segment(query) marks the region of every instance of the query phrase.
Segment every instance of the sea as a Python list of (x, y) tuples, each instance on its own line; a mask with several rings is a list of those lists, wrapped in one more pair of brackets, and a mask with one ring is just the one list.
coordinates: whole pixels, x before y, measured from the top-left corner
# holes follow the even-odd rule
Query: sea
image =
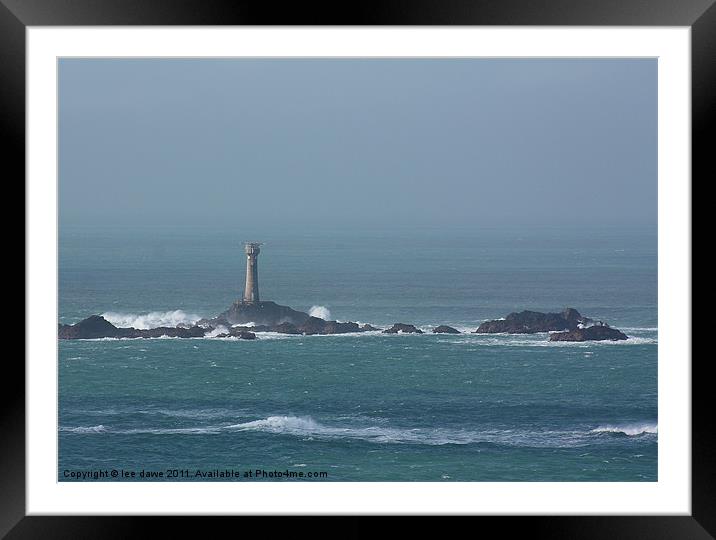
[[(183, 481), (560, 482), (654, 482), (658, 480), (657, 349), (657, 228), (570, 226), (548, 227), (274, 227), (61, 227), (59, 238), (59, 323), (70, 324), (97, 313), (116, 325), (147, 328), (188, 323), (223, 312), (242, 294), (245, 276), (244, 241), (264, 241), (258, 261), (260, 297), (332, 320), (368, 323), (383, 328), (398, 322), (416, 325), (426, 333), (388, 335), (377, 332), (323, 336), (260, 334), (255, 342), (230, 338), (62, 340), (58, 342), (59, 409), (58, 428), (58, 481), (85, 481), (98, 471), (134, 471), (129, 481)], [(630, 337), (624, 342), (551, 343), (548, 335), (473, 334), (481, 322), (521, 310), (560, 311), (568, 307), (620, 329)], [(445, 323), (462, 331), (458, 335), (433, 334), (430, 329)]]

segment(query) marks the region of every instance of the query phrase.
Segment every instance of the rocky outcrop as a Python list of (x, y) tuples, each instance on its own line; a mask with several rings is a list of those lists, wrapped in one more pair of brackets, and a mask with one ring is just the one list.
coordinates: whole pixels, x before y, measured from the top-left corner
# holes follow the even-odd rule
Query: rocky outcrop
[(196, 326), (188, 328), (172, 327), (160, 327), (151, 329), (137, 330), (133, 328), (120, 328), (121, 331), (130, 331), (131, 335), (122, 337), (135, 337), (148, 338), (167, 337), (190, 338), (202, 337), (206, 334), (206, 329)]
[(373, 326), (369, 324), (365, 324), (360, 328), (362, 332), (375, 331), (379, 331), (382, 329)]
[(246, 303), (242, 301), (235, 301), (230, 308), (212, 319), (202, 319), (196, 323), (201, 326), (211, 326), (216, 327), (220, 325), (227, 326), (250, 323), (260, 326), (276, 326), (286, 322), (296, 326), (304, 324), (311, 317), (307, 313), (295, 310), (287, 306), (283, 306), (270, 301), (251, 303)]
[(241, 329), (233, 328), (227, 333), (223, 333), (216, 336), (221, 338), (226, 337), (236, 337), (240, 339), (250, 340), (254, 340), (257, 338), (255, 333), (247, 330)]
[(445, 325), (440, 325), (432, 330), (433, 333), (439, 333), (456, 334), (460, 334), (460, 331), (452, 327)]
[[(197, 337), (237, 337), (241, 339), (256, 339), (256, 333), (269, 332), (296, 335), (325, 335), (381, 331), (381, 329), (368, 324), (361, 325), (354, 322), (343, 322), (326, 320), (270, 301), (253, 303), (237, 301), (227, 310), (215, 317), (200, 319), (195, 325), (181, 324), (171, 328), (163, 327), (144, 330), (132, 328), (117, 328), (98, 314), (72, 325), (59, 325), (58, 335), (60, 339), (132, 338), (143, 337), (178, 337), (182, 338)], [(413, 326), (398, 323), (386, 333), (423, 333)]]
[(58, 330), (58, 335), (59, 339), (94, 339), (108, 337), (122, 337), (119, 329), (110, 323), (100, 315), (93, 315), (73, 325), (66, 325), (60, 324)]
[(550, 334), (550, 341), (568, 341), (572, 342), (593, 341), (601, 341), (608, 340), (615, 341), (628, 339), (628, 336), (617, 329), (610, 327), (604, 323), (562, 332), (557, 332)]
[(560, 313), (544, 313), (532, 311), (524, 311), (517, 313), (511, 313), (504, 319), (485, 321), (476, 329), (474, 333), (496, 333), (529, 334), (533, 333), (575, 330), (581, 325), (585, 326), (591, 324), (592, 320), (583, 316), (575, 309), (569, 307)]
[(315, 317), (310, 317), (305, 323), (299, 326), (299, 330), (304, 334), (308, 335), (319, 334), (339, 334), (360, 332), (364, 331), (357, 323), (351, 322), (347, 322), (327, 321), (323, 319)]
[(587, 317), (582, 316), (576, 309), (568, 308), (560, 313), (545, 313), (530, 311), (509, 314), (505, 319), (487, 321), (482, 323), (474, 333), (495, 333), (528, 334), (543, 332), (551, 332), (549, 341), (589, 341), (612, 340), (624, 340), (629, 338), (625, 334), (601, 321), (595, 321)]
[[(188, 338), (204, 337), (209, 332), (214, 329), (197, 326), (188, 327), (161, 327), (149, 329), (118, 328), (99, 315), (93, 315), (73, 325), (58, 325), (58, 339), (87, 339), (110, 338), (152, 338), (165, 337)], [(256, 335), (249, 332), (245, 335), (237, 334), (241, 339), (254, 339)], [(247, 334), (253, 334), (252, 338)]]
[(420, 334), (424, 333), (421, 330), (410, 324), (395, 323), (392, 327), (382, 331), (386, 334), (409, 333), (413, 333)]
[(303, 333), (296, 327), (296, 325), (289, 322), (284, 322), (280, 324), (269, 328), (268, 332), (270, 331), (287, 334), (299, 334)]
[[(354, 322), (329, 321), (270, 302), (251, 304), (236, 302), (229, 310), (212, 319), (202, 319), (194, 326), (184, 325), (148, 329), (118, 328), (99, 315), (93, 315), (73, 325), (58, 325), (58, 339), (139, 338), (174, 337), (179, 338), (193, 338), (210, 336), (221, 337), (236, 337), (240, 339), (256, 339), (256, 333), (269, 332), (297, 335), (326, 335), (378, 331), (382, 329), (366, 324), (360, 325)], [(477, 328), (476, 333), (499, 333), (528, 334), (540, 332), (551, 332), (550, 341), (559, 341), (626, 340), (628, 336), (600, 321), (596, 322), (582, 315), (571, 307), (560, 313), (544, 313), (529, 311), (509, 314), (505, 319), (486, 321)], [(411, 324), (395, 323), (392, 327), (381, 331), (386, 334), (423, 334), (421, 330)], [(437, 334), (459, 334), (458, 329), (445, 325), (439, 325), (431, 331)], [(277, 321), (269, 324), (265, 322), (248, 326), (230, 322), (237, 319), (251, 319), (244, 322)]]
[(252, 322), (255, 326), (242, 328), (255, 332), (275, 332), (288, 334), (321, 335), (339, 334), (379, 330), (369, 325), (361, 326), (354, 322), (347, 322), (329, 321), (271, 302), (261, 302), (253, 304), (244, 303), (239, 301), (234, 303), (230, 309), (212, 319), (203, 319), (197, 322), (198, 325), (215, 327), (221, 325), (229, 327)]
[(303, 324), (297, 325), (286, 322), (272, 326), (266, 325), (250, 326), (234, 326), (231, 330), (243, 330), (257, 332), (273, 332), (289, 334), (316, 335), (326, 335), (378, 331), (379, 329), (367, 324), (361, 326), (357, 323), (353, 322), (347, 322), (329, 321), (315, 317), (309, 317)]

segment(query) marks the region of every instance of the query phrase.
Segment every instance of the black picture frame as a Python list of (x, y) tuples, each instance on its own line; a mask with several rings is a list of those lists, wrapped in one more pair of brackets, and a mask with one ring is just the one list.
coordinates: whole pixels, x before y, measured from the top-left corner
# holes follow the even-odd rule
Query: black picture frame
[[(527, 0), (478, 1), (472, 0), (367, 0), (342, 4), (337, 2), (288, 3), (279, 7), (269, 2), (212, 0), (0, 0), (0, 119), (6, 188), (20, 184), (25, 174), (25, 31), (28, 26), (148, 25), (462, 25), (686, 26), (692, 31), (692, 179), (713, 177), (712, 152), (708, 137), (716, 109), (716, 6), (713, 0), (549, 0), (541, 3)], [(692, 516), (665, 516), (479, 517), (468, 529), (483, 531), (499, 527), (501, 537), (516, 534), (554, 538), (713, 538), (716, 534), (716, 474), (713, 467), (716, 452), (708, 410), (711, 380), (706, 374), (708, 355), (692, 363)], [(3, 361), (4, 383), (0, 398), (0, 535), (9, 538), (122, 538), (146, 536), (161, 519), (162, 535), (178, 530), (185, 534), (206, 534), (206, 518), (113, 517), (26, 517), (25, 512), (25, 369), (15, 356), (7, 356)], [(349, 522), (321, 524), (321, 530), (337, 532), (343, 537), (373, 534), (376, 530), (371, 518), (350, 518)], [(241, 527), (267, 527), (264, 523), (243, 516)], [(292, 523), (289, 531), (299, 531), (305, 525)], [(281, 525), (272, 518), (272, 533)], [(321, 533), (314, 526), (310, 534)]]

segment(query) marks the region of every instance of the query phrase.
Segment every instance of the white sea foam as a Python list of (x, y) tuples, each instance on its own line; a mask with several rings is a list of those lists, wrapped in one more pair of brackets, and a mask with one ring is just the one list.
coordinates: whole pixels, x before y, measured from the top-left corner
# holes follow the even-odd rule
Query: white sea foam
[(466, 333), (467, 334), (472, 333), (479, 327), (479, 323), (470, 326), (458, 325), (452, 326), (456, 329), (462, 333)]
[(315, 334), (304, 337), (329, 338), (351, 338), (375, 336), (383, 333), (379, 330), (377, 331), (369, 331), (347, 332), (335, 334)]
[(573, 347), (573, 348), (645, 345), (658, 343), (658, 339), (654, 337), (641, 337), (629, 336), (627, 340), (613, 341), (609, 340), (576, 342), (562, 341), (549, 341), (548, 333), (534, 334), (481, 334), (469, 333), (471, 334), (455, 335), (440, 334), (440, 341), (469, 345), (523, 347)]
[(648, 433), (649, 434), (656, 434), (658, 431), (658, 425), (655, 423), (633, 423), (635, 424), (611, 425), (600, 426), (591, 431), (594, 433), (622, 433), (629, 436), (634, 436)]
[(160, 327), (175, 327), (181, 324), (187, 324), (192, 325), (202, 317), (195, 314), (188, 314), (181, 310), (161, 312), (157, 311), (141, 314), (108, 312), (101, 314), (105, 319), (117, 327), (132, 327), (138, 329), (150, 329)]
[(222, 325), (219, 325), (211, 331), (205, 334), (204, 337), (208, 338), (212, 338), (216, 337), (221, 334), (225, 334), (229, 332), (229, 331), (226, 327)]
[(310, 417), (276, 416), (272, 416), (267, 418), (228, 426), (228, 428), (239, 429), (255, 429), (278, 432), (289, 431), (313, 432), (324, 428)]
[[(373, 422), (369, 425), (357, 425), (353, 423), (345, 425), (329, 425), (319, 422), (308, 416), (270, 416), (265, 418), (241, 423), (172, 428), (160, 428), (106, 429), (103, 425), (84, 427), (60, 428), (61, 431), (77, 433), (103, 433), (108, 432), (125, 434), (186, 435), (219, 434), (224, 433), (259, 432), (300, 437), (306, 440), (323, 439), (351, 439), (382, 444), (461, 445), (483, 443), (522, 447), (549, 448), (580, 447), (596, 443), (594, 438), (604, 433), (623, 433), (630, 436), (645, 434), (654, 435), (658, 432), (655, 423), (600, 426), (594, 429), (553, 430), (503, 429), (483, 429), (479, 430), (436, 428), (390, 428), (383, 422)], [(207, 420), (215, 415), (206, 415)]]
[(494, 429), (477, 430), (432, 428), (393, 428), (375, 425), (367, 426), (331, 426), (320, 423), (309, 417), (281, 416), (271, 416), (264, 419), (226, 426), (226, 430), (253, 431), (317, 438), (337, 438), (358, 439), (374, 443), (415, 444), (433, 445), (487, 443), (526, 447), (571, 447), (586, 446), (593, 443), (592, 437), (596, 430), (588, 431), (581, 430), (563, 431), (546, 430)]
[(124, 430), (113, 431), (116, 433), (129, 434), (144, 434), (163, 435), (172, 434), (183, 435), (181, 434), (192, 435), (217, 434), (222, 431), (222, 426), (208, 426), (204, 427), (171, 428), (158, 428), (154, 429), (150, 428), (143, 428)]
[(60, 431), (63, 431), (75, 433), (83, 433), (87, 434), (92, 433), (103, 433), (107, 431), (104, 425), (97, 425), (95, 426), (90, 426), (68, 427), (60, 427)]
[(327, 307), (318, 305), (313, 305), (309, 311), (309, 315), (315, 317), (320, 318), (326, 320), (330, 320), (331, 315), (330, 311)]
[(439, 444), (466, 444), (470, 442), (469, 438), (441, 435), (439, 430), (425, 430), (425, 434), (415, 429), (398, 429), (379, 426), (365, 426), (361, 427), (351, 426), (340, 427), (322, 424), (309, 417), (281, 416), (271, 416), (263, 419), (227, 426), (225, 429), (239, 431), (258, 431), (270, 433), (291, 435), (303, 437), (324, 438), (358, 439), (378, 443), (418, 443), (434, 445)]
[(651, 332), (658, 331), (658, 327), (620, 327), (621, 330), (626, 331), (636, 331)]
[(292, 339), (301, 336), (294, 334), (287, 334), (275, 332), (256, 332), (257, 339), (264, 340), (277, 340)]

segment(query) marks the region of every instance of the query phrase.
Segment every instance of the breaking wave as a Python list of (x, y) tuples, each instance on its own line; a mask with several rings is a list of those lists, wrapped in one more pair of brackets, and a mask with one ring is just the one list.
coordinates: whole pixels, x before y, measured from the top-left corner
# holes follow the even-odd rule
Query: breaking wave
[[(487, 443), (501, 445), (527, 447), (570, 447), (587, 445), (594, 441), (590, 435), (600, 433), (599, 428), (590, 431), (580, 430), (569, 431), (509, 429), (494, 429), (476, 430), (436, 428), (432, 429), (422, 428), (403, 429), (380, 426), (353, 426), (339, 427), (322, 424), (309, 417), (279, 416), (271, 416), (264, 419), (227, 426), (227, 430), (250, 431), (257, 431), (306, 437), (358, 439), (376, 443), (400, 443), (433, 445)], [(655, 425), (643, 425), (643, 430), (632, 434), (656, 433)], [(640, 429), (637, 425), (634, 430)]]
[(620, 346), (647, 345), (658, 344), (658, 339), (654, 337), (646, 337), (628, 336), (628, 339), (615, 341), (608, 340), (575, 342), (563, 341), (549, 341), (547, 333), (529, 334), (479, 334), (472, 333), (459, 335), (440, 334), (439, 341), (473, 346), (477, 345), (486, 346), (529, 347), (550, 347), (583, 348)]
[(482, 443), (515, 447), (552, 448), (569, 448), (587, 446), (597, 443), (597, 437), (603, 437), (605, 433), (623, 433), (631, 437), (642, 436), (652, 442), (657, 432), (656, 423), (632, 424), (621, 426), (600, 426), (594, 429), (555, 430), (497, 429), (397, 428), (380, 425), (348, 425), (340, 426), (323, 424), (308, 416), (271, 416), (241, 423), (190, 427), (162, 428), (108, 429), (103, 426), (64, 428), (59, 430), (77, 433), (116, 433), (120, 434), (191, 435), (251, 432), (259, 432), (300, 437), (306, 440), (360, 440), (378, 444), (461, 445)]
[(218, 325), (217, 327), (212, 330), (212, 331), (205, 334), (204, 337), (207, 338), (213, 338), (218, 336), (219, 335), (228, 333), (228, 329), (224, 326), (222, 325)]
[(107, 430), (104, 425), (99, 424), (101, 425), (91, 426), (67, 427), (60, 427), (60, 431), (70, 432), (75, 433), (82, 433), (86, 434), (91, 433), (105, 433)]
[(634, 423), (636, 424), (614, 425), (610, 425), (600, 426), (591, 431), (594, 433), (621, 433), (629, 436), (633, 436), (645, 434), (656, 434), (658, 431), (658, 425), (654, 423)]
[(202, 317), (194, 314), (188, 314), (181, 310), (175, 310), (162, 312), (156, 311), (143, 314), (131, 314), (111, 312), (107, 312), (102, 314), (105, 319), (114, 325), (121, 328), (132, 327), (138, 329), (150, 329), (160, 327), (175, 327), (181, 324), (185, 324), (192, 325)]
[(330, 320), (331, 314), (329, 309), (324, 306), (314, 305), (309, 309), (309, 315), (315, 317), (320, 318), (326, 320)]

